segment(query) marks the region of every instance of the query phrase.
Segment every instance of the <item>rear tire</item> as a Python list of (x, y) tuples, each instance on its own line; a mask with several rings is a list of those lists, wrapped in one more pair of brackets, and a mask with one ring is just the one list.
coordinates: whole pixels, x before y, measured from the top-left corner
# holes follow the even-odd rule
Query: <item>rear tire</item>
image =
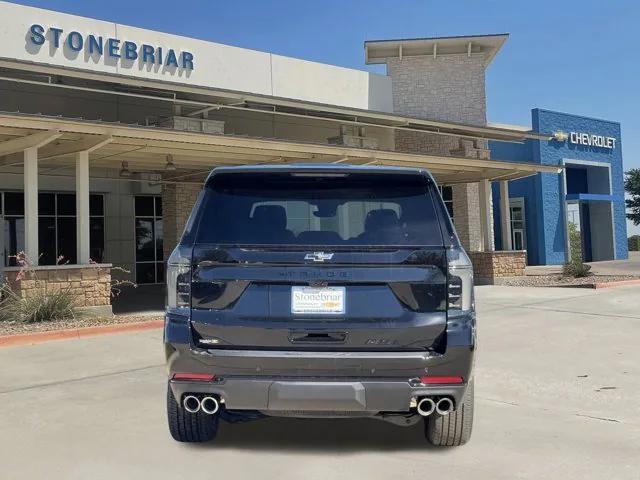
[(206, 414), (200, 411), (194, 414), (188, 412), (181, 406), (177, 402), (169, 385), (167, 388), (167, 412), (169, 429), (172, 436), (176, 441), (185, 442), (205, 442), (213, 440), (216, 437), (219, 423), (219, 412), (213, 415)]
[(473, 379), (468, 384), (462, 403), (455, 410), (447, 415), (442, 416), (435, 413), (424, 419), (425, 429), (425, 435), (427, 439), (432, 445), (439, 446), (457, 446), (464, 445), (471, 437), (473, 422), (474, 400), (474, 390)]

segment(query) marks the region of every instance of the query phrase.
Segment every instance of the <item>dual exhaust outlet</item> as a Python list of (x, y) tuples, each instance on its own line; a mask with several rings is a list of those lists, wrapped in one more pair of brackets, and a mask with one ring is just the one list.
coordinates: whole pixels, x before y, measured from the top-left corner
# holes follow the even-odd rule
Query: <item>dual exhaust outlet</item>
[(214, 397), (210, 396), (206, 396), (201, 399), (193, 395), (186, 395), (183, 400), (183, 406), (186, 411), (190, 413), (196, 413), (200, 411), (200, 410), (205, 413), (211, 415), (215, 414), (219, 409), (219, 404), (218, 400)]
[(446, 397), (440, 398), (437, 402), (430, 398), (424, 397), (418, 401), (417, 406), (417, 411), (421, 416), (426, 417), (434, 413), (434, 412), (440, 415), (447, 415), (453, 410), (454, 406), (453, 402), (450, 398)]

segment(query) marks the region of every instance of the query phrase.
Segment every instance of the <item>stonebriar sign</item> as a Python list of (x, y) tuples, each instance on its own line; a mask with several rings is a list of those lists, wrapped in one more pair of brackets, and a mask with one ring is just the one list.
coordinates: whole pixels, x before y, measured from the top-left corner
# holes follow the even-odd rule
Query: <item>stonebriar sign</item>
[(84, 52), (90, 56), (100, 57), (105, 56), (113, 60), (122, 59), (126, 61), (138, 62), (142, 64), (159, 65), (169, 68), (177, 68), (188, 70), (194, 70), (194, 56), (191, 52), (178, 50), (142, 43), (137, 43), (131, 40), (124, 40), (92, 34), (84, 35), (77, 31), (66, 32), (61, 28), (51, 26), (47, 28), (39, 24), (34, 24), (29, 27), (28, 38), (34, 46), (42, 46), (48, 43), (50, 48), (55, 49), (63, 48), (73, 52)]

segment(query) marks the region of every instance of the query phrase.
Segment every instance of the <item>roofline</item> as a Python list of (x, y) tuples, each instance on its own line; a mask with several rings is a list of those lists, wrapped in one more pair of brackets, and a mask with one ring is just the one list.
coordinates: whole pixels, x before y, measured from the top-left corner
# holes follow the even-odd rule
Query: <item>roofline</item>
[[(469, 56), (482, 54), (486, 55), (485, 66), (489, 65), (495, 56), (509, 37), (509, 33), (500, 33), (496, 34), (433, 37), (389, 39), (381, 40), (370, 40), (364, 42), (365, 58), (365, 63), (370, 64), (376, 64), (387, 63), (387, 59), (393, 57), (403, 58), (403, 47), (406, 47), (404, 54), (407, 57), (419, 55), (425, 56), (431, 54), (431, 49), (435, 58), (438, 49), (452, 46), (465, 47), (464, 51), (443, 53), (446, 55), (466, 53)], [(371, 51), (377, 48), (388, 48), (389, 43), (398, 45), (398, 51), (397, 55), (386, 56), (383, 54), (372, 54)], [(485, 48), (485, 50), (472, 52), (472, 43)], [(407, 53), (408, 48), (418, 49), (418, 53)], [(421, 46), (425, 51), (419, 51)]]
[[(173, 82), (141, 79), (120, 74), (98, 73), (76, 68), (67, 67), (63, 68), (32, 62), (19, 61), (0, 57), (0, 67), (19, 71), (23, 70), (66, 76), (104, 83), (114, 82), (135, 87), (199, 95), (219, 96), (225, 99), (270, 106), (301, 109), (322, 115), (302, 115), (317, 120), (337, 121), (326, 114), (336, 114), (356, 118), (355, 123), (350, 119), (339, 120), (344, 123), (364, 124), (367, 120), (374, 123), (368, 126), (375, 126), (454, 136), (467, 136), (480, 139), (521, 142), (527, 139), (547, 140), (551, 138), (551, 134), (541, 134), (531, 130), (526, 132), (516, 130), (417, 118), (385, 112), (332, 105), (293, 99), (228, 90), (209, 87), (193, 86)], [(146, 98), (186, 105), (191, 105), (199, 108), (208, 106), (251, 111), (243, 107), (235, 107), (221, 103), (212, 103), (173, 98), (145, 96)], [(81, 86), (54, 84), (41, 81), (0, 77), (0, 80), (28, 83), (53, 88), (62, 88), (82, 90)], [(100, 93), (118, 95), (128, 95), (125, 93), (100, 89)], [(267, 114), (291, 115), (274, 110), (259, 112)]]
[(504, 37), (508, 38), (510, 34), (506, 32), (502, 33), (473, 35), (441, 36), (442, 37), (423, 37), (407, 38), (391, 39), (371, 40), (367, 40), (363, 43), (366, 45), (370, 43), (397, 42), (425, 41), (436, 40), (445, 40), (466, 39), (481, 38), (500, 37)]

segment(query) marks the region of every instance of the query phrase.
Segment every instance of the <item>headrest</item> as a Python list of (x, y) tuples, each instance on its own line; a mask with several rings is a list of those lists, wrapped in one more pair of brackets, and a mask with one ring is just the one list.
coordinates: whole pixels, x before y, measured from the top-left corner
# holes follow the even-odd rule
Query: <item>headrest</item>
[(286, 229), (287, 221), (286, 211), (284, 207), (279, 205), (261, 205), (256, 207), (253, 213), (253, 221), (262, 226), (267, 226), (273, 229)]
[(365, 231), (369, 231), (377, 229), (393, 227), (399, 224), (399, 220), (396, 212), (391, 209), (379, 209), (370, 211), (368, 213), (365, 220)]

